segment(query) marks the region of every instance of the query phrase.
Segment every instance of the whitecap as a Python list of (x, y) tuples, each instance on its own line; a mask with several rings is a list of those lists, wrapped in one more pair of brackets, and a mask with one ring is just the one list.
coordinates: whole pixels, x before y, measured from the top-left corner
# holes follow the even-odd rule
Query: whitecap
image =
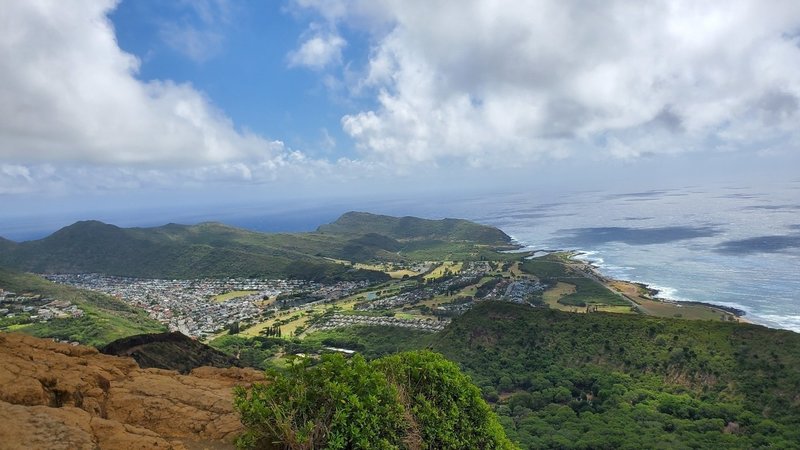
[(800, 315), (788, 315), (766, 314), (760, 314), (753, 317), (754, 321), (758, 321), (760, 319), (767, 323), (780, 328), (791, 330), (795, 332), (800, 332)]
[(751, 312), (751, 307), (746, 306), (739, 303), (726, 301), (712, 301), (708, 302), (703, 302), (715, 305), (732, 308), (746, 312), (746, 316), (749, 316)]
[(656, 295), (657, 298), (665, 300), (670, 300), (678, 302), (691, 302), (695, 301), (695, 300), (680, 296), (676, 288), (649, 283), (642, 281), (637, 280), (633, 280), (634, 282), (644, 284), (650, 288), (659, 291)]
[(583, 262), (591, 264), (597, 267), (603, 267), (604, 262), (604, 258), (596, 256), (596, 255), (600, 254), (596, 251), (579, 251), (573, 255), (573, 259)]

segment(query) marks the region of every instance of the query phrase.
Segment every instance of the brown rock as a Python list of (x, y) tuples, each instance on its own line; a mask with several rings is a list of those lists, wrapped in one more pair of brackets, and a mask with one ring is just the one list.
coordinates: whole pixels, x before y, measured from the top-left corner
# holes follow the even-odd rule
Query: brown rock
[(235, 385), (247, 386), (264, 380), (262, 373), (251, 369), (200, 367), (187, 375), (160, 369), (140, 369), (132, 359), (101, 354), (91, 347), (73, 346), (13, 333), (0, 335), (0, 424), (0, 440), (5, 448), (77, 449), (160, 448), (232, 448), (233, 438), (243, 430), (237, 414), (233, 409), (232, 392)]

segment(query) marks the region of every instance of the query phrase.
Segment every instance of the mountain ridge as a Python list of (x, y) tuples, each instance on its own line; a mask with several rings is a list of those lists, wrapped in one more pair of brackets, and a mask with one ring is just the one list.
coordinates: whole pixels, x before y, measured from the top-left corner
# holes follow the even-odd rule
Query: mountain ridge
[(509, 236), (497, 228), (478, 224), (464, 219), (445, 218), (436, 220), (426, 219), (410, 216), (397, 217), (356, 211), (350, 211), (343, 214), (335, 221), (317, 228), (317, 232), (348, 234), (361, 234), (371, 232), (396, 239), (433, 238), (455, 241), (460, 240), (466, 240), (488, 245), (508, 245), (512, 241)]
[(378, 281), (387, 277), (383, 272), (346, 267), (330, 260), (337, 259), (358, 262), (393, 261), (420, 259), (432, 252), (465, 252), (467, 256), (498, 247), (505, 248), (511, 245), (509, 237), (499, 229), (460, 219), (433, 220), (410, 217), (397, 218), (366, 213), (348, 212), (331, 224), (321, 226), (316, 232), (290, 233), (262, 233), (213, 222), (186, 225), (171, 223), (162, 226), (124, 228), (94, 220), (78, 221), (41, 239), (21, 242), (0, 241), (0, 266), (40, 273), (103, 273), (109, 275), (155, 278), (281, 277), (320, 280), (367, 280)]

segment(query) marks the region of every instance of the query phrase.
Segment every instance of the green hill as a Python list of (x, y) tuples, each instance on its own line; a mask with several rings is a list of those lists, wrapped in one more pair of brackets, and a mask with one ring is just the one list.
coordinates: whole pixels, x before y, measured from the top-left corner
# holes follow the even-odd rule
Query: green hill
[[(437, 259), (457, 256), (464, 259), (476, 259), (482, 254), (493, 252), (492, 246), (508, 246), (509, 238), (501, 230), (461, 220), (446, 219), (439, 221), (411, 218), (393, 218), (362, 213), (347, 213), (335, 222), (313, 233), (261, 233), (214, 223), (191, 225), (170, 224), (151, 228), (122, 228), (96, 221), (82, 221), (66, 227), (43, 239), (18, 243), (0, 240), (0, 265), (38, 273), (81, 273), (94, 272), (112, 275), (157, 278), (250, 277), (302, 278), (316, 280), (383, 280), (389, 277), (381, 272), (351, 268), (329, 260), (338, 259), (359, 262), (371, 262)], [(407, 224), (409, 229), (397, 231)]]
[(13, 248), (14, 248), (16, 244), (14, 242), (4, 238), (0, 237), (0, 252), (5, 252), (9, 251)]
[(163, 332), (166, 328), (156, 321), (149, 318), (146, 313), (108, 295), (54, 283), (37, 276), (0, 268), (0, 286), (3, 290), (34, 297), (39, 296), (46, 299), (67, 301), (78, 306), (85, 313), (81, 317), (53, 319), (47, 322), (20, 323), (25, 316), (19, 315), (13, 318), (6, 317), (0, 320), (0, 330), (16, 330), (40, 337), (49, 337), (96, 346), (103, 345), (120, 338), (137, 334)]
[(384, 328), (364, 327), (325, 332), (309, 338), (324, 345), (358, 349), (368, 356), (377, 357), (391, 352), (427, 347), (460, 364), (482, 390), (484, 397), (492, 403), (509, 436), (524, 448), (781, 448), (795, 448), (800, 436), (800, 334), (745, 324), (678, 320), (615, 314), (574, 314), (501, 302), (484, 302), (456, 319), (440, 334), (397, 332)]
[(535, 309), (504, 303), (484, 303), (455, 321), (436, 342), (433, 347), (462, 364), (490, 396), (503, 399), (498, 410), (510, 435), (531, 447), (602, 448), (656, 448), (661, 447), (752, 448), (770, 445), (786, 449), (800, 441), (800, 334), (752, 325), (715, 322), (700, 322), (607, 314), (569, 314), (553, 310)]
[(323, 250), (339, 243), (329, 239), (324, 245), (316, 246), (318, 240), (300, 235), (264, 234), (213, 223), (207, 223), (191, 226), (173, 224), (152, 228), (131, 228), (125, 229), (95, 221), (85, 221), (68, 226), (43, 239), (17, 244), (0, 257), (0, 264), (38, 273), (77, 273), (94, 272), (112, 275), (157, 278), (247, 277), (285, 277), (308, 278), (311, 271), (320, 274), (310, 278), (323, 276), (333, 279), (384, 279), (384, 275), (378, 272), (350, 269), (307, 252), (315, 248)]
[(501, 246), (510, 244), (511, 238), (499, 229), (493, 227), (482, 225), (464, 219), (450, 219), (432, 220), (413, 217), (396, 217), (360, 212), (348, 212), (332, 223), (320, 226), (317, 231), (321, 233), (352, 235), (372, 233), (382, 235), (397, 240), (438, 240), (451, 242), (466, 241), (478, 244)]

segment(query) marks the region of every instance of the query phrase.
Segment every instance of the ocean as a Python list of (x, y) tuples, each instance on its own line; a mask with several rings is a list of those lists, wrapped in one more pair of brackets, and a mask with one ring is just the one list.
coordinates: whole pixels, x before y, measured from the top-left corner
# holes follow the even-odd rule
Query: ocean
[(453, 203), (447, 208), (456, 215), (499, 227), (522, 244), (532, 249), (568, 249), (583, 252), (582, 258), (595, 264), (603, 274), (616, 278), (645, 283), (660, 291), (660, 296), (676, 300), (705, 302), (734, 307), (746, 311), (746, 319), (759, 324), (800, 332), (800, 181), (758, 188), (743, 186), (721, 186), (713, 189), (694, 187), (614, 193), (588, 191), (558, 194), (516, 194)]

